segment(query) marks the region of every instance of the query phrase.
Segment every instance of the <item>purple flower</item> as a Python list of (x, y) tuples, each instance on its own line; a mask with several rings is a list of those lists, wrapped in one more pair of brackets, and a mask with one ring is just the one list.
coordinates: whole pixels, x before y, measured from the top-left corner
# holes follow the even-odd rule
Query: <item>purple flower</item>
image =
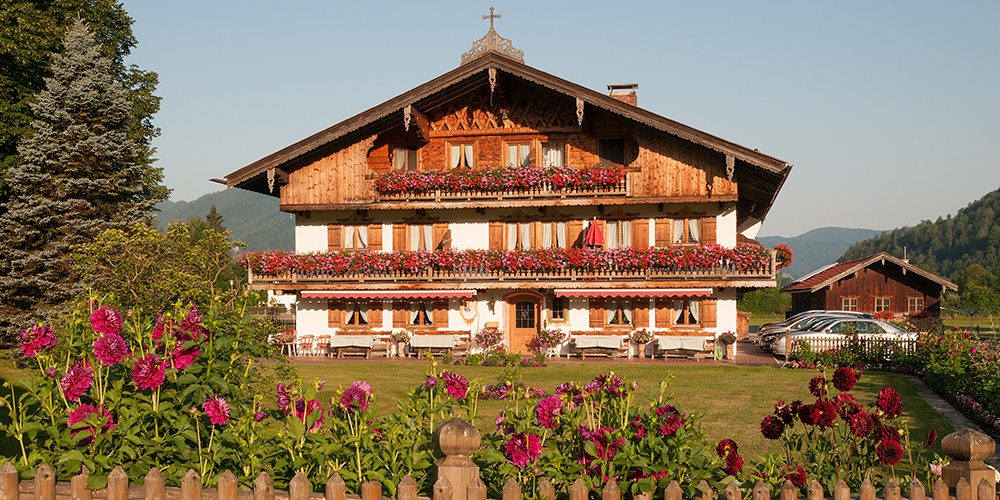
[(165, 375), (165, 369), (162, 360), (158, 355), (150, 353), (137, 361), (133, 367), (132, 372), (133, 381), (139, 390), (158, 389), (163, 383)]
[(265, 412), (261, 411), (259, 411), (255, 413), (254, 418), (256, 422), (260, 422), (264, 420), (267, 416)]
[(55, 333), (51, 326), (47, 325), (34, 325), (29, 328), (20, 332), (20, 348), (24, 356), (33, 358), (43, 351), (51, 350), (56, 345), (56, 338)]
[(104, 407), (87, 404), (82, 404), (77, 408), (70, 412), (67, 419), (67, 426), (72, 429), (72, 434), (75, 438), (80, 432), (87, 431), (89, 435), (80, 439), (79, 444), (89, 444), (93, 442), (95, 437), (98, 433), (103, 434), (107, 431), (115, 428), (116, 425), (112, 416)]
[(230, 417), (230, 408), (228, 404), (223, 398), (216, 396), (209, 396), (202, 406), (202, 408), (208, 416), (211, 423), (215, 425), (225, 425), (228, 421)]
[(431, 389), (437, 387), (438, 383), (438, 381), (436, 377), (429, 375), (428, 375), (425, 381), (424, 386), (425, 389)]
[(93, 342), (95, 357), (105, 366), (112, 366), (117, 364), (131, 353), (126, 342), (118, 333), (107, 333)]
[(674, 436), (679, 429), (685, 425), (685, 416), (678, 412), (675, 406), (671, 405), (665, 405), (655, 409), (655, 413), (660, 420), (659, 430), (663, 436)]
[(79, 401), (80, 397), (89, 390), (93, 382), (93, 370), (85, 366), (80, 362), (72, 365), (63, 376), (60, 381), (60, 386), (66, 398), (71, 401)]
[(508, 459), (517, 467), (522, 468), (539, 458), (541, 450), (541, 443), (539, 437), (533, 434), (515, 433), (508, 437), (505, 446), (505, 452)]
[(55, 368), (49, 367), (45, 372), (47, 377), (51, 378), (55, 378), (58, 376), (58, 372)]
[(284, 383), (277, 383), (277, 408), (281, 411), (287, 416), (289, 412), (289, 408), (291, 403), (291, 398)]
[(562, 401), (560, 397), (554, 395), (541, 399), (536, 406), (536, 414), (539, 424), (548, 429), (555, 429), (558, 425), (557, 418), (562, 412)]
[(120, 334), (122, 323), (122, 319), (117, 310), (107, 307), (100, 307), (93, 312), (90, 318), (91, 325), (95, 332), (106, 335), (109, 334)]
[(459, 374), (450, 372), (442, 372), (441, 377), (444, 383), (445, 389), (449, 394), (457, 399), (461, 399), (466, 396), (468, 389), (468, 382), (464, 377)]
[(357, 381), (345, 390), (340, 399), (340, 404), (343, 410), (348, 413), (353, 413), (358, 410), (368, 410), (373, 392), (372, 386), (367, 382), (363, 381)]

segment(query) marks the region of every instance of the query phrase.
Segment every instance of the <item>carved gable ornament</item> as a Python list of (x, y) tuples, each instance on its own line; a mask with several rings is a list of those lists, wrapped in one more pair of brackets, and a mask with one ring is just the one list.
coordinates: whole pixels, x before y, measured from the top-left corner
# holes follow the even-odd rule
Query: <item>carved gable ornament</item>
[(494, 19), (500, 18), (501, 14), (494, 14), (494, 8), (490, 6), (490, 15), (483, 15), (483, 19), (489, 19), (490, 23), (490, 28), (486, 35), (482, 38), (473, 43), (472, 48), (461, 56), (461, 64), (465, 64), (474, 60), (490, 52), (495, 52), (524, 64), (524, 55), (523, 51), (515, 48), (511, 40), (500, 36), (494, 29)]

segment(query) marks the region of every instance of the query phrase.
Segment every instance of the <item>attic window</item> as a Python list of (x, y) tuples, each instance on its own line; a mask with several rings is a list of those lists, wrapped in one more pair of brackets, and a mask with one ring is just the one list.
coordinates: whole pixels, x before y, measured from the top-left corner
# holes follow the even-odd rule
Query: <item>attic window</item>
[(451, 168), (472, 168), (475, 166), (474, 155), (474, 146), (470, 143), (466, 143), (462, 144), (450, 144), (450, 157), (449, 159)]
[(418, 152), (416, 149), (403, 147), (395, 147), (393, 155), (393, 161), (395, 170), (416, 170), (418, 163)]

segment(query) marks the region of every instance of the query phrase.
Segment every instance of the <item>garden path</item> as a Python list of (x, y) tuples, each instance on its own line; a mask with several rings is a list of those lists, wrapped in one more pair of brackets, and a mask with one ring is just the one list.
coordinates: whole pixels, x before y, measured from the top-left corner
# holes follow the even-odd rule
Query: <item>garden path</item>
[[(929, 387), (919, 378), (915, 376), (907, 375), (906, 377), (914, 387), (916, 391), (927, 403), (930, 407), (936, 411), (953, 425), (957, 431), (964, 428), (970, 428), (988, 434), (975, 423), (969, 419), (955, 408), (948, 402)], [(998, 448), (990, 459), (984, 461), (996, 469), (1000, 469), (1000, 448)]]

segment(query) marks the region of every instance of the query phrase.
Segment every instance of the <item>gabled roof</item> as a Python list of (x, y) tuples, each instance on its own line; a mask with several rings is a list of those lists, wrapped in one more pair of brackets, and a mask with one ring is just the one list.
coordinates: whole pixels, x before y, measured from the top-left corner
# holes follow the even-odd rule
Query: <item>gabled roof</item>
[(852, 275), (878, 262), (894, 264), (902, 269), (904, 273), (913, 273), (941, 286), (945, 289), (957, 290), (958, 286), (934, 274), (921, 269), (901, 259), (895, 257), (885, 252), (881, 252), (872, 256), (834, 264), (820, 269), (801, 278), (782, 289), (783, 292), (798, 293), (811, 293), (822, 289), (844, 278)]
[(238, 187), (267, 194), (266, 171), (272, 168), (294, 167), (296, 162), (321, 149), (360, 140), (399, 125), (402, 121), (404, 108), (409, 105), (422, 110), (432, 109), (487, 83), (490, 69), (584, 101), (588, 105), (737, 158), (735, 176), (740, 183), (741, 218), (763, 219), (791, 169), (791, 165), (781, 160), (720, 138), (536, 69), (497, 53), (487, 53), (415, 88), (286, 147), (227, 175), (225, 179), (227, 187)]

